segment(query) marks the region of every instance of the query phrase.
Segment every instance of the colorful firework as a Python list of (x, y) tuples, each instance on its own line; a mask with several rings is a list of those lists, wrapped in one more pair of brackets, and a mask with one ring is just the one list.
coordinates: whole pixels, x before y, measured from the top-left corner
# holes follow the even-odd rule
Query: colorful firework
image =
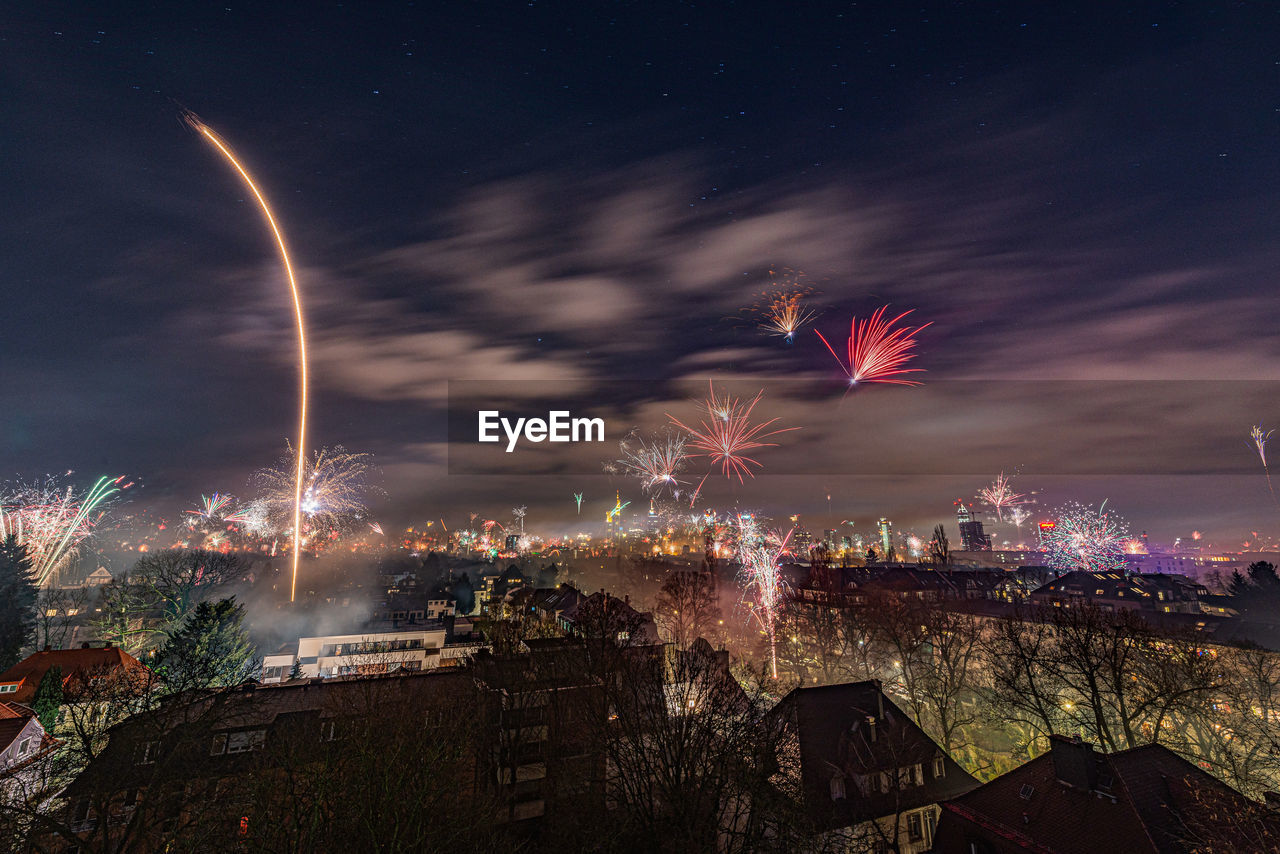
[(203, 496), (198, 510), (185, 511), (190, 515), (213, 523), (221, 519), (231, 521), (223, 512), (233, 501), (231, 496), (215, 492), (210, 496)]
[(123, 483), (124, 476), (115, 478), (101, 477), (84, 495), (77, 495), (72, 486), (60, 487), (54, 478), (48, 477), (41, 483), (19, 485), (7, 491), (0, 499), (0, 537), (15, 536), (19, 542), (27, 547), (34, 583), (42, 588), (55, 583), (58, 574), (78, 556), (80, 546), (103, 517), (107, 502), (133, 483)]
[(376, 522), (369, 522), (368, 524), (371, 531), (378, 535), (384, 535), (384, 532), (380, 524)]
[(742, 521), (739, 536), (738, 553), (744, 576), (744, 589), (754, 600), (752, 611), (769, 639), (772, 677), (777, 679), (776, 636), (776, 617), (783, 595), (780, 567), (781, 557), (788, 552), (790, 539), (795, 529), (788, 530), (784, 535), (780, 531), (761, 532), (752, 519), (740, 517)]
[(910, 310), (886, 321), (883, 316), (889, 306), (882, 306), (867, 320), (860, 322), (856, 316), (852, 318), (847, 347), (847, 361), (838, 354), (820, 331), (814, 330), (844, 371), (851, 386), (863, 382), (874, 382), (905, 385), (920, 385), (917, 381), (902, 378), (903, 374), (922, 371), (923, 369), (902, 367), (916, 356), (912, 350), (916, 343), (915, 336), (930, 326), (931, 322), (918, 327), (893, 327), (909, 314)]
[[(734, 399), (728, 401), (728, 417), (722, 421), (714, 418), (700, 422), (700, 429), (691, 428), (669, 414), (667, 416), (671, 423), (689, 433), (686, 446), (705, 452), (688, 456), (710, 458), (712, 467), (719, 466), (727, 479), (735, 476), (743, 483), (745, 477), (755, 477), (751, 467), (762, 468), (762, 464), (744, 453), (759, 448), (776, 446), (777, 443), (759, 441), (797, 428), (767, 429), (779, 419), (775, 418), (757, 424), (752, 422), (753, 409), (763, 396), (763, 390), (745, 405)], [(713, 385), (707, 400), (703, 405), (710, 413), (716, 397)], [(695, 500), (711, 471), (707, 472), (694, 493)]]
[(1063, 570), (1083, 570), (1095, 572), (1122, 572), (1126, 565), (1124, 557), (1126, 543), (1131, 538), (1123, 519), (1107, 510), (1105, 500), (1097, 510), (1078, 504), (1069, 504), (1056, 512), (1053, 525), (1042, 525), (1042, 540), (1049, 566)]
[(573, 495), (576, 505), (578, 515), (580, 515), (583, 498), (583, 493), (574, 493)]
[[(341, 446), (316, 449), (303, 467), (305, 486), (302, 498), (302, 534), (313, 544), (325, 539), (332, 539), (349, 530), (365, 513), (364, 496), (371, 491), (367, 478), (372, 470), (371, 455), (366, 453), (349, 453)], [(293, 475), (297, 457), (290, 446), (276, 467), (261, 470), (255, 475), (271, 528), (296, 534), (289, 526), (293, 512)], [(295, 544), (302, 538), (294, 536)]]
[(998, 521), (1003, 522), (1005, 514), (1014, 507), (1025, 503), (1025, 494), (1017, 493), (1012, 490), (1010, 483), (1010, 479), (1001, 472), (990, 486), (979, 491), (977, 497), (995, 513)]
[(800, 290), (792, 290), (776, 293), (770, 298), (764, 310), (764, 318), (760, 327), (770, 334), (781, 336), (788, 342), (792, 342), (798, 329), (816, 317), (817, 311), (806, 308), (803, 301), (805, 292)]
[(299, 288), (296, 280), (283, 235), (266, 199), (245, 167), (241, 164), (227, 144), (193, 113), (187, 111), (182, 114), (185, 122), (203, 136), (233, 166), (256, 199), (275, 239), (290, 289), (298, 333), (300, 398), (299, 403), (299, 422), (296, 459), (293, 475), (293, 505), (292, 518), (293, 544), (290, 601), (295, 600), (299, 556), (301, 551), (302, 519), (304, 512), (304, 464), (306, 456), (306, 432), (308, 393), (306, 337)]
[(1264, 470), (1269, 491), (1274, 501), (1279, 503), (1273, 488), (1266, 457), (1266, 443), (1274, 430), (1264, 431), (1260, 424), (1254, 426), (1251, 430), (1251, 438)]
[(700, 405), (706, 412), (708, 417), (714, 420), (728, 421), (732, 418), (736, 402), (727, 392), (723, 398), (715, 394), (713, 382), (709, 381), (709, 394)]
[(685, 448), (686, 440), (683, 436), (669, 434), (661, 439), (654, 438), (647, 445), (643, 439), (635, 437), (621, 443), (623, 458), (617, 461), (624, 472), (640, 479), (644, 492), (658, 495), (665, 487), (675, 489), (680, 482), (676, 476), (683, 468), (688, 455)]

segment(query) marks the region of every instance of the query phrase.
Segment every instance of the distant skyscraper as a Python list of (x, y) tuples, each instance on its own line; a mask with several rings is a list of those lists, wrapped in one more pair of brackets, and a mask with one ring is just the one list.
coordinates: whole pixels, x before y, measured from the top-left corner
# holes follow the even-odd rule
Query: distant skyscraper
[(892, 545), (892, 522), (884, 517), (879, 520), (879, 529), (881, 541), (881, 549), (882, 559), (886, 562), (894, 560), (894, 555)]
[(992, 547), (989, 536), (984, 533), (983, 525), (981, 521), (975, 518), (969, 509), (963, 502), (959, 502), (957, 517), (963, 551), (990, 551)]

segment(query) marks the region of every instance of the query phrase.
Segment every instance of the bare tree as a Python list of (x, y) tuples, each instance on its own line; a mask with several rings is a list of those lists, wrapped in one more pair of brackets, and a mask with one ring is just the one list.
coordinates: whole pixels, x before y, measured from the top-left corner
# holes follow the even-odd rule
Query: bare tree
[(713, 580), (710, 572), (673, 571), (668, 574), (657, 594), (654, 613), (657, 624), (667, 639), (681, 648), (686, 648), (699, 637), (707, 638), (716, 634), (721, 616)]

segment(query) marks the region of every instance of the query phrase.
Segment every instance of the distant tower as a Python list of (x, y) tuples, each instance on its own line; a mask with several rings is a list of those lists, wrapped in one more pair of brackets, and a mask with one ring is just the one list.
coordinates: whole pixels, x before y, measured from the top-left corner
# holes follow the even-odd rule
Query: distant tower
[(966, 505), (962, 502), (957, 502), (959, 506), (957, 514), (957, 519), (961, 537), (962, 549), (969, 552), (976, 551), (990, 551), (992, 547), (989, 536), (984, 533), (982, 521), (976, 519)]
[(882, 553), (882, 558), (886, 563), (894, 560), (892, 544), (892, 522), (885, 517), (881, 517), (879, 521), (879, 527), (881, 542)]

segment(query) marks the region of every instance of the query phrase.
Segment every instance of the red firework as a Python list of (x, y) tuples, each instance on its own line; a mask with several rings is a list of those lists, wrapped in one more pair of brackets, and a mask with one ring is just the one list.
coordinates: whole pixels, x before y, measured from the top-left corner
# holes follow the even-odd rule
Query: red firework
[[(762, 397), (763, 390), (746, 404), (741, 404), (738, 399), (717, 401), (712, 387), (704, 409), (715, 415), (701, 421), (699, 430), (690, 427), (668, 414), (669, 421), (689, 433), (686, 447), (706, 452), (688, 455), (711, 457), (712, 466), (719, 465), (726, 478), (737, 476), (742, 483), (745, 477), (753, 477), (752, 466), (761, 468), (763, 464), (743, 453), (758, 448), (776, 446), (776, 443), (759, 441), (766, 438), (798, 428), (767, 429), (779, 419), (775, 418), (758, 424), (751, 422), (752, 410)], [(728, 404), (720, 408), (713, 406), (713, 401)], [(701, 482), (695, 495), (701, 490)]]
[(859, 322), (856, 316), (851, 319), (851, 330), (847, 346), (847, 361), (841, 358), (820, 331), (815, 331), (849, 378), (850, 386), (862, 382), (875, 382), (906, 385), (920, 385), (917, 381), (899, 378), (903, 374), (922, 371), (923, 369), (901, 367), (916, 356), (911, 350), (916, 344), (915, 336), (932, 324), (927, 323), (919, 327), (893, 327), (910, 313), (910, 309), (887, 322), (883, 316), (889, 306), (878, 309), (868, 320)]

